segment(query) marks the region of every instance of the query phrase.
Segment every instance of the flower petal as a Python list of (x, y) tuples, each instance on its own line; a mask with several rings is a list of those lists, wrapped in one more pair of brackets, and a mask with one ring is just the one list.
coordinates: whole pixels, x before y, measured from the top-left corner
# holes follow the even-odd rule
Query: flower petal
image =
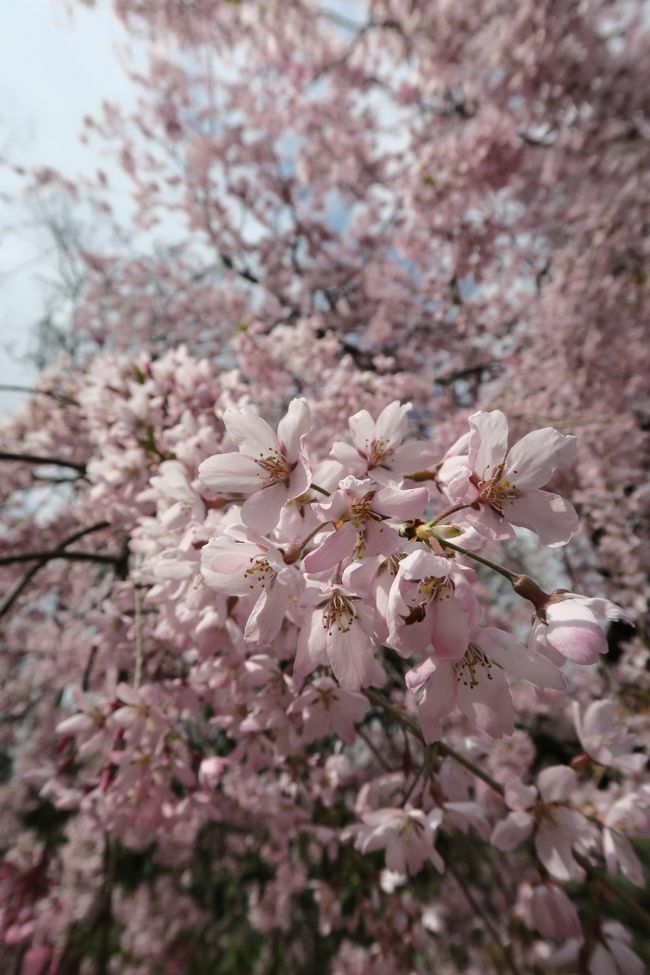
[(237, 452), (229, 452), (223, 454), (215, 455), (203, 461), (198, 468), (199, 478), (204, 485), (212, 490), (245, 495), (257, 490), (261, 487), (264, 475), (261, 469), (252, 459), (243, 456)]
[(513, 524), (534, 531), (543, 543), (551, 547), (566, 544), (578, 528), (578, 516), (572, 505), (561, 496), (540, 490), (531, 490), (514, 499), (505, 501), (503, 505), (504, 516)]
[(516, 489), (523, 490), (542, 488), (548, 483), (555, 470), (568, 468), (576, 461), (576, 437), (563, 435), (551, 427), (530, 432), (515, 444), (508, 453), (504, 475)]
[(278, 440), (286, 458), (291, 463), (295, 463), (298, 459), (303, 440), (311, 430), (313, 425), (312, 415), (306, 400), (302, 398), (296, 398), (290, 402), (287, 413), (279, 422), (277, 434)]
[(479, 411), (469, 417), (470, 434), (469, 443), (469, 466), (484, 479), (488, 479), (494, 474), (496, 469), (503, 461), (506, 455), (508, 438), (508, 424), (505, 415), (499, 410), (489, 412)]

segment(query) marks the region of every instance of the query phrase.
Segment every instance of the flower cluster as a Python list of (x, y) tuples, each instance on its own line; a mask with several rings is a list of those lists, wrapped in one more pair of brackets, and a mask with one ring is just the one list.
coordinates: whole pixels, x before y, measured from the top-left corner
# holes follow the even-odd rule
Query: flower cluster
[[(473, 413), (466, 433), (448, 449), (435, 438), (407, 439), (410, 404), (390, 403), (375, 416), (359, 410), (325, 451), (306, 398), (293, 399), (275, 429), (252, 408), (233, 373), (219, 376), (181, 350), (153, 362), (109, 359), (79, 383), (74, 396), (84, 404), (83, 436), (91, 451), (78, 492), (77, 517), (97, 519), (99, 544), (51, 578), (59, 608), (10, 614), (9, 645), (18, 666), (4, 696), (15, 711), (27, 687), (43, 689), (30, 719), (49, 737), (17, 735), (12, 785), (3, 787), (9, 810), (33, 803), (36, 828), (26, 833), (16, 822), (14, 848), (2, 861), (3, 950), (24, 952), (24, 973), (65, 970), (78, 937), (92, 955), (94, 918), (100, 913), (134, 972), (153, 972), (161, 957), (194, 970), (188, 938), (210, 957), (246, 930), (248, 939), (291, 929), (306, 895), (319, 914), (317, 939), (325, 939), (334, 971), (344, 972), (366, 939), (380, 944), (390, 970), (404, 970), (405, 958), (432, 957), (431, 932), (461, 932), (467, 906), (498, 876), (512, 887), (512, 909), (538, 938), (507, 938), (503, 948), (514, 964), (560, 966), (589, 950), (635, 975), (639, 964), (626, 930), (597, 915), (598, 941), (591, 947), (565, 885), (615, 885), (618, 870), (634, 885), (643, 885), (643, 866), (634, 842), (650, 835), (649, 794), (644, 779), (648, 724), (627, 711), (625, 694), (608, 694), (595, 666), (607, 649), (607, 622), (625, 615), (608, 599), (545, 589), (496, 552), (523, 525), (549, 547), (568, 541), (578, 522), (570, 503), (545, 489), (550, 478), (573, 464), (575, 439), (545, 428), (509, 445), (506, 418), (498, 411)], [(534, 768), (535, 740), (560, 714), (569, 762)], [(234, 919), (228, 929), (216, 932), (206, 891), (216, 883)], [(40, 837), (46, 809), (71, 818), (55, 846)], [(147, 864), (154, 886), (133, 885), (129, 856)], [(66, 626), (53, 657), (38, 648), (46, 629)], [(66, 683), (55, 711), (47, 701), (48, 674)], [(91, 571), (97, 574), (81, 628), (65, 607), (80, 617)], [(170, 907), (176, 897), (188, 904), (182, 921)], [(15, 641), (25, 643), (33, 663), (25, 667)], [(209, 853), (214, 865), (202, 876), (201, 859)], [(165, 930), (152, 919), (171, 910)], [(492, 580), (508, 583), (496, 601)], [(138, 923), (152, 942), (136, 937)]]

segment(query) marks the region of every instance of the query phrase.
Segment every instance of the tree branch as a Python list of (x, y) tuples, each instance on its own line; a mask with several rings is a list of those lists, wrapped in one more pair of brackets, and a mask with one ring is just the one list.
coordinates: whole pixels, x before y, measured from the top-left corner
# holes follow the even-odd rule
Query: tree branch
[[(32, 566), (0, 605), (0, 618), (8, 613), (19, 597), (31, 581), (45, 564), (47, 564), (47, 560), (40, 560)], [(110, 527), (108, 522), (102, 521), (90, 526), (79, 529), (66, 538), (57, 548), (57, 551), (62, 551), (69, 545), (91, 533)]]
[(13, 392), (20, 392), (29, 394), (33, 396), (39, 395), (46, 396), (64, 404), (78, 406), (77, 401), (70, 397), (50, 390), (46, 390), (25, 386), (13, 384), (0, 384), (0, 391)]
[(17, 555), (0, 557), (0, 566), (36, 561), (44, 563), (58, 559), (63, 559), (73, 561), (92, 561), (104, 564), (116, 564), (121, 556), (99, 553), (76, 551), (68, 551), (52, 550), (23, 553)]
[(65, 460), (61, 458), (13, 452), (0, 451), (0, 461), (13, 461), (34, 464), (40, 464), (60, 466), (66, 467), (77, 470), (81, 473), (85, 473), (86, 469), (86, 465), (77, 462)]

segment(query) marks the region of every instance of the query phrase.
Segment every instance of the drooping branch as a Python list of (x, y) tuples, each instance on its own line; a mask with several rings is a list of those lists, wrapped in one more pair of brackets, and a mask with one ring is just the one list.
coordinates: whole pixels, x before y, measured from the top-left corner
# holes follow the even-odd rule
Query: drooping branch
[[(32, 566), (30, 568), (7, 596), (0, 606), (0, 618), (8, 613), (19, 597), (39, 571), (47, 564), (48, 560), (41, 559)], [(101, 530), (110, 527), (108, 522), (102, 521), (86, 527), (79, 529), (66, 538), (57, 548), (56, 551), (61, 552), (65, 550), (67, 546), (90, 534)]]
[(67, 467), (78, 471), (84, 475), (86, 471), (86, 465), (77, 462), (56, 457), (36, 455), (27, 453), (0, 451), (0, 461), (12, 461), (33, 464), (38, 464)]
[(42, 395), (54, 399), (59, 402), (69, 405), (78, 406), (77, 401), (70, 397), (63, 394), (57, 393), (51, 390), (46, 390), (15, 384), (0, 384), (0, 391), (7, 392), (12, 392), (25, 393), (34, 396)]
[(89, 561), (104, 564), (115, 564), (119, 562), (120, 556), (98, 553), (79, 551), (68, 551), (52, 550), (21, 553), (16, 555), (0, 557), (0, 566), (33, 561), (46, 562), (58, 559), (63, 559), (73, 561)]

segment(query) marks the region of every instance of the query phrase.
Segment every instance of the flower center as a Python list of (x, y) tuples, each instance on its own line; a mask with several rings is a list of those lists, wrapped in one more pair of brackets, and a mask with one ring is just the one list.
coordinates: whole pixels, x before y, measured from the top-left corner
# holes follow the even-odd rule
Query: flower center
[(357, 617), (357, 615), (350, 601), (340, 593), (336, 593), (329, 601), (323, 613), (323, 626), (330, 634), (332, 627), (336, 627), (339, 633), (348, 633), (352, 624)]
[(265, 474), (264, 488), (278, 483), (283, 483), (288, 486), (291, 470), (285, 459), (276, 451), (265, 456), (262, 452), (256, 460), (257, 464)]
[(469, 479), (480, 492), (479, 501), (493, 509), (499, 516), (503, 518), (503, 503), (508, 500), (512, 500), (519, 496), (519, 492), (511, 482), (503, 478), (505, 464), (501, 463), (496, 469), (495, 474), (488, 480), (483, 480), (474, 472)]
[(272, 579), (273, 570), (265, 557), (259, 557), (251, 556), (249, 559), (249, 565), (244, 572), (244, 579), (249, 580), (249, 588), (253, 589), (257, 586), (263, 586), (270, 580), (269, 575)]
[(493, 679), (492, 672), (492, 662), (480, 648), (474, 645), (470, 644), (462, 660), (453, 664), (453, 667), (457, 681), (462, 682), (464, 686), (473, 689), (479, 685), (482, 678)]

